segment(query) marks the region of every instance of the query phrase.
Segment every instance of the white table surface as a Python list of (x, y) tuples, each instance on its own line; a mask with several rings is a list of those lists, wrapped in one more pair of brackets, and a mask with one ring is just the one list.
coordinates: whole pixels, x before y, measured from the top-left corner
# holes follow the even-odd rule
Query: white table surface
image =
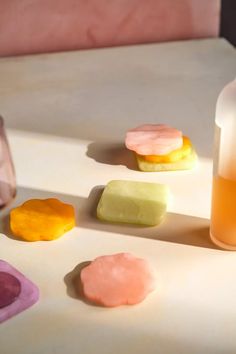
[[(234, 48), (222, 39), (215, 39), (86, 51), (10, 58), (1, 58), (0, 63), (0, 112), (5, 119), (17, 174), (18, 188), (17, 198), (10, 207), (30, 198), (55, 196), (76, 206), (77, 227), (57, 241), (29, 243), (13, 239), (7, 229), (8, 209), (1, 212), (0, 258), (9, 262), (38, 285), (41, 293), (39, 303), (28, 310), (0, 325), (0, 354), (79, 354), (102, 353), (153, 354), (236, 353), (236, 253), (218, 250), (209, 240), (209, 226), (214, 115), (216, 99), (222, 87), (236, 77), (236, 54)], [(70, 274), (76, 266), (97, 256), (124, 251), (145, 258), (156, 268), (158, 283), (157, 289), (140, 305), (108, 309), (88, 305), (74, 296)], [(174, 197), (166, 220), (160, 227), (146, 228), (99, 223), (92, 215), (101, 188), (111, 179), (125, 179), (168, 183)], [(137, 171), (132, 155), (123, 148), (124, 136), (127, 129), (141, 123), (170, 123), (191, 137), (200, 157), (198, 167), (191, 171), (156, 173), (144, 173)]]

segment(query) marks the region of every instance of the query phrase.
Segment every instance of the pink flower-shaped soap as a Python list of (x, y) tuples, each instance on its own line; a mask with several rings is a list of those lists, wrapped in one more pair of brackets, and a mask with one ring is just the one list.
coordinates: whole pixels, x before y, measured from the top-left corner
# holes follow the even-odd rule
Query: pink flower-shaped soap
[(39, 297), (39, 291), (37, 287), (28, 279), (22, 274), (14, 268), (8, 263), (0, 259), (0, 323), (16, 315), (24, 310), (28, 308), (38, 301)]
[(131, 305), (136, 304), (144, 300), (149, 293), (155, 289), (155, 279), (154, 274), (147, 261), (136, 257), (128, 253), (113, 254), (115, 255), (100, 256), (93, 261), (81, 271), (81, 281), (85, 298), (93, 303), (107, 307), (114, 307), (122, 305)]
[(140, 155), (166, 155), (173, 151), (182, 147), (183, 143), (182, 132), (178, 130), (167, 125), (161, 124), (146, 124), (148, 125), (143, 125), (136, 128), (132, 129), (127, 132), (126, 137), (125, 144), (127, 148), (135, 152)]

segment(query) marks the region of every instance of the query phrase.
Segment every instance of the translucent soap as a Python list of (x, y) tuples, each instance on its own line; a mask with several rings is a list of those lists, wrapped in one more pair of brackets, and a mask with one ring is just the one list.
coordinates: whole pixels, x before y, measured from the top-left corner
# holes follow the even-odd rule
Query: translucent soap
[(55, 198), (51, 198), (47, 199), (31, 199), (16, 208), (12, 209), (10, 213), (10, 227), (13, 234), (17, 237), (27, 241), (47, 241), (57, 239), (75, 226), (75, 212), (73, 206), (62, 202)]
[(128, 149), (134, 152), (139, 170), (146, 172), (174, 171), (181, 170), (187, 170), (191, 169), (196, 165), (197, 159), (197, 155), (191, 141), (187, 136), (183, 136), (181, 131), (164, 124), (145, 124), (130, 130), (126, 134), (125, 144)]
[(116, 222), (136, 224), (147, 225), (151, 226), (158, 225), (163, 219), (166, 213), (169, 196), (169, 189), (166, 185), (154, 183), (119, 180), (113, 180), (108, 183), (104, 190), (97, 207), (97, 217), (101, 220), (111, 222)]
[[(106, 255), (98, 257), (87, 266), (83, 268), (80, 274), (80, 278), (83, 290), (83, 295), (88, 301), (97, 305), (108, 307), (114, 307), (124, 305), (133, 305), (142, 302), (147, 296), (151, 292), (155, 289), (155, 276), (154, 271), (146, 260), (141, 258), (138, 258), (129, 253), (117, 253), (119, 254)], [(76, 285), (79, 290), (80, 288), (80, 281)]]

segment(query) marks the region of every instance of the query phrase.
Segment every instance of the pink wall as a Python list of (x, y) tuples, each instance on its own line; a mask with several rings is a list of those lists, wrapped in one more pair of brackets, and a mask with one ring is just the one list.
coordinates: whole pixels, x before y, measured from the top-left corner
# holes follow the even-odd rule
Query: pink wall
[(214, 37), (218, 35), (219, 25), (220, 0), (0, 0), (0, 55), (8, 55), (56, 51), (129, 44), (165, 41), (171, 40), (193, 38)]

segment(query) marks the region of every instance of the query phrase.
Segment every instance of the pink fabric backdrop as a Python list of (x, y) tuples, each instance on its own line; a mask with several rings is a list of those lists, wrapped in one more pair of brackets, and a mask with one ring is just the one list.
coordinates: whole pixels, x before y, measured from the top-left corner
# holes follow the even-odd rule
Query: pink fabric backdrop
[(130, 44), (165, 41), (180, 39), (214, 37), (218, 35), (219, 27), (220, 0), (0, 0), (0, 55), (9, 55), (57, 51)]

